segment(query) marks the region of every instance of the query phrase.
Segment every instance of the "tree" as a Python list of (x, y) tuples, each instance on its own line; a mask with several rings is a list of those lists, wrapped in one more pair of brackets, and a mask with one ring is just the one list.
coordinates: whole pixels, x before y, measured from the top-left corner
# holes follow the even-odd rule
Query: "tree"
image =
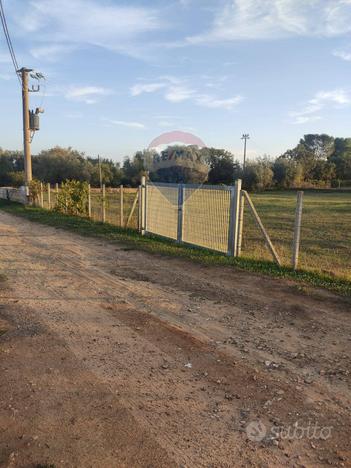
[(296, 147), (291, 150), (286, 151), (282, 156), (283, 158), (291, 160), (301, 165), (303, 169), (303, 175), (304, 181), (315, 181), (320, 176), (322, 181), (329, 181), (333, 171), (333, 166), (324, 163), (333, 153), (335, 149), (334, 137), (324, 134), (306, 134), (300, 141)]
[(272, 186), (273, 178), (272, 162), (265, 156), (254, 161), (247, 163), (243, 176), (243, 186), (249, 190), (264, 190)]
[(68, 179), (72, 179), (82, 181), (90, 181), (90, 174), (88, 164), (84, 154), (72, 149), (71, 147), (65, 148), (57, 146), (48, 150), (41, 151), (38, 155), (33, 157), (33, 176), (43, 182), (60, 183)]
[(298, 162), (283, 157), (279, 157), (274, 163), (272, 168), (274, 176), (274, 180), (277, 186), (281, 188), (288, 188), (301, 187), (303, 182), (303, 166)]
[(334, 137), (330, 136), (326, 134), (308, 134), (303, 136), (304, 138), (300, 140), (300, 145), (303, 145), (307, 152), (312, 153), (316, 159), (320, 159), (325, 160), (334, 152)]
[(335, 138), (335, 150), (333, 154), (329, 157), (329, 161), (335, 165), (336, 177), (340, 180), (351, 180), (351, 138)]
[(176, 146), (169, 146), (166, 150), (162, 151), (160, 155), (156, 154), (150, 171), (150, 179), (156, 182), (179, 183), (204, 183), (207, 179), (209, 168), (205, 160), (204, 153), (199, 147), (190, 145), (191, 146)]
[(232, 185), (236, 179), (240, 178), (242, 174), (241, 168), (239, 162), (234, 160), (233, 155), (229, 152), (225, 150), (212, 148), (207, 148), (206, 155), (207, 161), (210, 169), (208, 175), (208, 182), (211, 184), (221, 184)]

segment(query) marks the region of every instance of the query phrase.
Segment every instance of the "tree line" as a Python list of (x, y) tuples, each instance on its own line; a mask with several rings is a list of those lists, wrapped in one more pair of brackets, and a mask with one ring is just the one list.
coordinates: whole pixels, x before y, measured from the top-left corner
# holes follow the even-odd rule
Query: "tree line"
[[(32, 160), (34, 177), (42, 182), (54, 184), (70, 179), (89, 182), (94, 188), (100, 186), (100, 169), (103, 183), (107, 186), (116, 187), (122, 184), (126, 186), (137, 186), (140, 182), (141, 176), (148, 174), (151, 180), (164, 182), (189, 183), (232, 184), (235, 179), (242, 178), (244, 186), (250, 190), (263, 190), (273, 188), (334, 187), (351, 186), (351, 138), (337, 138), (324, 134), (309, 134), (304, 136), (294, 148), (287, 151), (274, 160), (266, 155), (247, 162), (245, 169), (235, 158), (233, 154), (223, 149), (209, 148), (199, 148), (195, 146), (171, 146), (159, 153), (148, 150), (139, 151), (132, 157), (126, 157), (121, 164), (105, 157), (99, 160), (71, 148), (64, 148), (57, 146), (34, 155)], [(0, 149), (0, 186), (21, 186), (24, 181), (23, 153)]]

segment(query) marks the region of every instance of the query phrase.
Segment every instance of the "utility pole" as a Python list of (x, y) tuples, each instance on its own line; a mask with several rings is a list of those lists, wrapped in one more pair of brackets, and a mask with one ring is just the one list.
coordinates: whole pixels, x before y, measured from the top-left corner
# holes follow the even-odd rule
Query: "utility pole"
[(28, 186), (32, 179), (32, 170), (31, 151), (30, 142), (31, 144), (30, 133), (29, 104), (28, 73), (33, 70), (22, 67), (19, 71), (21, 73), (22, 89), (23, 118), (23, 133), (24, 155), (25, 181), (26, 186)]
[(244, 140), (244, 154), (243, 165), (243, 169), (245, 172), (246, 164), (246, 152), (247, 144), (247, 140), (251, 138), (250, 137), (249, 134), (243, 134), (241, 139)]

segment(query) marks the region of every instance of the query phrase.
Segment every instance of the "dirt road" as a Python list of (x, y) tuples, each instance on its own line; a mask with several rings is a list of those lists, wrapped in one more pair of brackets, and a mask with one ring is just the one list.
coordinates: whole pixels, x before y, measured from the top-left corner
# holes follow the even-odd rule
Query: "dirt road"
[(0, 272), (5, 273), (8, 280), (0, 282), (0, 330), (5, 331), (0, 338), (0, 467), (54, 466), (59, 467), (165, 467), (302, 466), (351, 466), (351, 394), (350, 389), (351, 307), (349, 302), (325, 292), (301, 289), (292, 283), (268, 279), (227, 268), (208, 267), (181, 260), (143, 253), (124, 246), (81, 237), (56, 229), (42, 226), (0, 212)]

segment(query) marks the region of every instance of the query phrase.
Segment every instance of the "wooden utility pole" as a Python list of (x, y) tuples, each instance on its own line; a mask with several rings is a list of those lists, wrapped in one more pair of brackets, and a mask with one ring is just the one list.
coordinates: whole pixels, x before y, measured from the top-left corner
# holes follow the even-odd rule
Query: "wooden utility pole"
[(19, 71), (21, 73), (22, 89), (23, 120), (23, 133), (24, 155), (25, 180), (25, 184), (28, 186), (32, 179), (32, 163), (31, 158), (30, 135), (29, 107), (29, 100), (28, 77), (28, 73), (33, 70), (22, 67)]

